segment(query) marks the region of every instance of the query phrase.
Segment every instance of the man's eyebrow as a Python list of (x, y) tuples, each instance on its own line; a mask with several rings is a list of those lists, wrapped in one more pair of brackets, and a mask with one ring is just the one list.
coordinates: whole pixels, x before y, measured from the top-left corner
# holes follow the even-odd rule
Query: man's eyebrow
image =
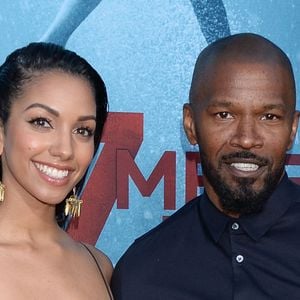
[(29, 109), (36, 108), (41, 108), (47, 111), (53, 115), (57, 117), (59, 116), (59, 115), (58, 111), (57, 111), (46, 105), (39, 103), (34, 103), (30, 105), (23, 111), (31, 110)]
[(284, 111), (286, 111), (287, 110), (286, 105), (282, 104), (267, 104), (263, 106), (265, 107), (263, 108), (271, 110), (274, 109), (278, 109)]
[[(275, 103), (271, 104), (267, 104), (263, 105), (263, 108), (267, 110), (278, 109), (284, 111), (285, 111), (287, 110), (286, 105), (285, 105), (281, 103), (274, 104)], [(230, 101), (218, 101), (220, 100), (213, 102), (209, 104), (208, 103), (208, 107), (229, 107), (233, 105), (234, 104)]]
[(234, 104), (230, 101), (223, 100), (219, 100), (208, 104), (208, 107), (229, 107), (233, 105)]

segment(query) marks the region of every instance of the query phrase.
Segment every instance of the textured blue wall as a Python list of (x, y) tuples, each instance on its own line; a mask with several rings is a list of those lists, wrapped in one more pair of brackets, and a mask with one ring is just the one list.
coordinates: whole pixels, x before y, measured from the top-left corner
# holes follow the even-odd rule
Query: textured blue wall
[[(182, 106), (187, 99), (194, 63), (200, 50), (208, 44), (189, 0), (103, 0), (80, 25), (68, 39), (66, 46), (84, 56), (101, 74), (107, 86), (111, 112), (139, 112), (144, 114), (144, 133), (143, 142), (135, 161), (142, 173), (147, 178), (165, 151), (176, 151), (176, 209), (185, 203), (185, 151), (193, 151), (186, 141), (182, 129)], [(262, 34), (276, 43), (286, 52), (292, 61), (298, 87), (300, 78), (300, 0), (223, 0), (231, 33), (252, 32)], [(150, 197), (143, 197), (132, 181), (129, 186), (130, 192), (129, 209), (122, 210), (114, 207), (96, 244), (111, 257), (114, 263), (134, 239), (160, 222), (163, 215), (170, 215), (173, 211), (163, 211), (163, 182), (160, 183)], [(40, 39), (50, 27), (58, 13), (65, 14), (61, 10), (62, 1), (16, 0), (2, 0), (0, 4), (0, 21), (1, 35), (0, 62), (15, 48)], [(299, 166), (288, 167), (289, 175), (300, 177)], [(298, 137), (292, 153), (300, 153)], [(217, 8), (210, 13), (217, 14), (221, 11)], [(71, 1), (75, 5), (79, 0)]]

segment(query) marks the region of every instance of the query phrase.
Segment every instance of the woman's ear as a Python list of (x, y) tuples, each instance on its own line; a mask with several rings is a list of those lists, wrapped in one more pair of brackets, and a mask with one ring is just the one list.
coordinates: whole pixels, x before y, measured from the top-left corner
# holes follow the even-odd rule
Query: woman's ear
[(195, 126), (193, 117), (193, 113), (192, 108), (190, 104), (186, 103), (183, 107), (183, 124), (185, 131), (187, 137), (189, 141), (192, 145), (196, 145), (197, 144), (197, 140)]
[(4, 147), (4, 134), (5, 136), (4, 131), (5, 133), (4, 127), (1, 121), (0, 122), (0, 156), (2, 155)]

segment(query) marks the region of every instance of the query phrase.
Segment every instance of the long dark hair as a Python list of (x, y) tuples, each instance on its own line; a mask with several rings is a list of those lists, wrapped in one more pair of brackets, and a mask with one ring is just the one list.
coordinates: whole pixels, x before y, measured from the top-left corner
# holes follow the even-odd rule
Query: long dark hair
[[(95, 153), (100, 142), (104, 124), (107, 117), (108, 106), (106, 88), (102, 79), (95, 69), (83, 58), (78, 55), (74, 52), (52, 43), (36, 42), (16, 50), (9, 55), (0, 67), (0, 120), (4, 129), (9, 118), (12, 104), (22, 93), (25, 84), (42, 74), (49, 71), (58, 70), (67, 73), (71, 75), (78, 76), (88, 81), (95, 95), (96, 111), (96, 126), (94, 138)], [(65, 200), (56, 206), (56, 219), (60, 226), (64, 226), (65, 218), (63, 211)], [(77, 185), (77, 189), (81, 189), (84, 181), (84, 177)], [(2, 178), (2, 165), (0, 171), (0, 178)]]

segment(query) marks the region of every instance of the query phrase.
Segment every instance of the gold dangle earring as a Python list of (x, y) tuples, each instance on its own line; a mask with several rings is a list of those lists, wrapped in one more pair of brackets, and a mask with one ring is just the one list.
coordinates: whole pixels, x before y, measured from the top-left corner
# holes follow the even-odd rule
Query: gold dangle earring
[(65, 210), (65, 216), (78, 217), (80, 216), (81, 208), (81, 206), (83, 202), (82, 200), (77, 198), (76, 195), (75, 190), (75, 186), (73, 189), (73, 195), (66, 199)]
[(3, 202), (4, 201), (5, 191), (5, 186), (0, 180), (0, 202)]

